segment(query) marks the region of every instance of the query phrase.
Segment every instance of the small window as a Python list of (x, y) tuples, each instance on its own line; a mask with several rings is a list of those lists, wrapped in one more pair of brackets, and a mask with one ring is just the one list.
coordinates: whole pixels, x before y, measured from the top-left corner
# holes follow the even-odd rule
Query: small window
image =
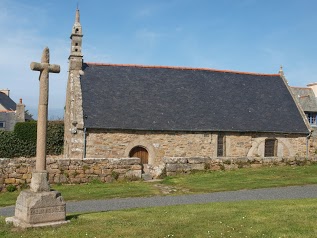
[(75, 46), (78, 46), (78, 43), (75, 43)]
[(5, 122), (1, 121), (0, 122), (0, 128), (5, 128)]
[(307, 118), (310, 124), (310, 125), (315, 126), (317, 125), (316, 121), (317, 113), (311, 112), (307, 112), (306, 115)]
[(77, 27), (75, 31), (77, 33), (79, 30)]
[(225, 136), (223, 134), (219, 134), (218, 136), (217, 143), (217, 157), (220, 157), (225, 156)]
[(277, 140), (274, 138), (269, 138), (271, 139), (266, 139), (265, 142), (265, 148), (264, 157), (275, 157), (277, 153), (276, 154), (277, 148)]

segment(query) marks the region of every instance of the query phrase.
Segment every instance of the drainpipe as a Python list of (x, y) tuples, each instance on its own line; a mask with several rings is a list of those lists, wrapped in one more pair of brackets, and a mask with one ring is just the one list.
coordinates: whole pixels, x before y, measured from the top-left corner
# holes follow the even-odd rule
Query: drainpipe
[(312, 132), (310, 131), (306, 138), (306, 156), (308, 159), (309, 153), (309, 140)]
[(86, 133), (87, 129), (85, 126), (84, 131), (84, 148), (83, 159), (86, 158), (86, 138), (87, 134)]

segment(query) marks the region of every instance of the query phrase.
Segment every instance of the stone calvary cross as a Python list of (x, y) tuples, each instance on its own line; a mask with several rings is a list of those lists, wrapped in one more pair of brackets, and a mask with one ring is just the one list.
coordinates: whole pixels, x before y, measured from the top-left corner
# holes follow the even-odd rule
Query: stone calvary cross
[(37, 132), (37, 144), (36, 167), (32, 173), (32, 177), (30, 186), (30, 190), (22, 190), (17, 199), (15, 209), (15, 216), (6, 218), (6, 223), (13, 223), (14, 226), (25, 228), (32, 227), (49, 226), (67, 223), (66, 218), (66, 204), (58, 191), (52, 190), (50, 188), (48, 178), (48, 173), (46, 170), (46, 142), (48, 103), (49, 73), (60, 73), (60, 66), (58, 65), (49, 64), (49, 49), (45, 48), (42, 55), (41, 63), (32, 62), (30, 66), (32, 71), (40, 71), (40, 78), (39, 76), (40, 85), (38, 113)]
[(30, 188), (33, 192), (49, 191), (50, 189), (48, 182), (46, 167), (46, 159), (47, 129), (48, 107), (48, 102), (49, 80), (49, 73), (60, 73), (60, 65), (49, 64), (49, 48), (46, 47), (43, 51), (41, 61), (41, 63), (32, 62), (30, 66), (31, 70), (36, 71), (40, 71), (39, 82), (40, 80), (39, 101), (38, 110), (37, 133), (36, 163), (36, 167), (34, 172), (32, 174), (32, 178)]

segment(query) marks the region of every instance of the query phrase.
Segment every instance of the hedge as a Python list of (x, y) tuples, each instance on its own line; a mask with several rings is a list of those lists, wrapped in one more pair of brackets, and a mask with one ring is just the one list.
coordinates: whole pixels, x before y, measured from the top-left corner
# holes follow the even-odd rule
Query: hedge
[(36, 121), (32, 121), (28, 122), (17, 122), (14, 128), (14, 133), (17, 137), (19, 139), (23, 141), (28, 141), (34, 144), (35, 143), (36, 145), (37, 131), (37, 122)]
[[(30, 122), (24, 122), (15, 124), (14, 132), (0, 131), (0, 158), (26, 157), (32, 157), (36, 156), (36, 137), (37, 129), (36, 131), (37, 123), (34, 121)], [(64, 141), (64, 125), (62, 121), (49, 121), (47, 131), (47, 155), (58, 155), (62, 154)]]

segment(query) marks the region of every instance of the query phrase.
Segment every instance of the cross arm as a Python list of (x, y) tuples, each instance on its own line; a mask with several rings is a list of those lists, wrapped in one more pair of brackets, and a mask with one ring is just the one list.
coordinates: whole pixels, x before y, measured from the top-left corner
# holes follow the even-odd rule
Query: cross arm
[(55, 64), (43, 63), (32, 62), (30, 66), (31, 70), (36, 71), (42, 71), (46, 69), (48, 69), (48, 72), (55, 73), (59, 73), (60, 71), (60, 66)]

